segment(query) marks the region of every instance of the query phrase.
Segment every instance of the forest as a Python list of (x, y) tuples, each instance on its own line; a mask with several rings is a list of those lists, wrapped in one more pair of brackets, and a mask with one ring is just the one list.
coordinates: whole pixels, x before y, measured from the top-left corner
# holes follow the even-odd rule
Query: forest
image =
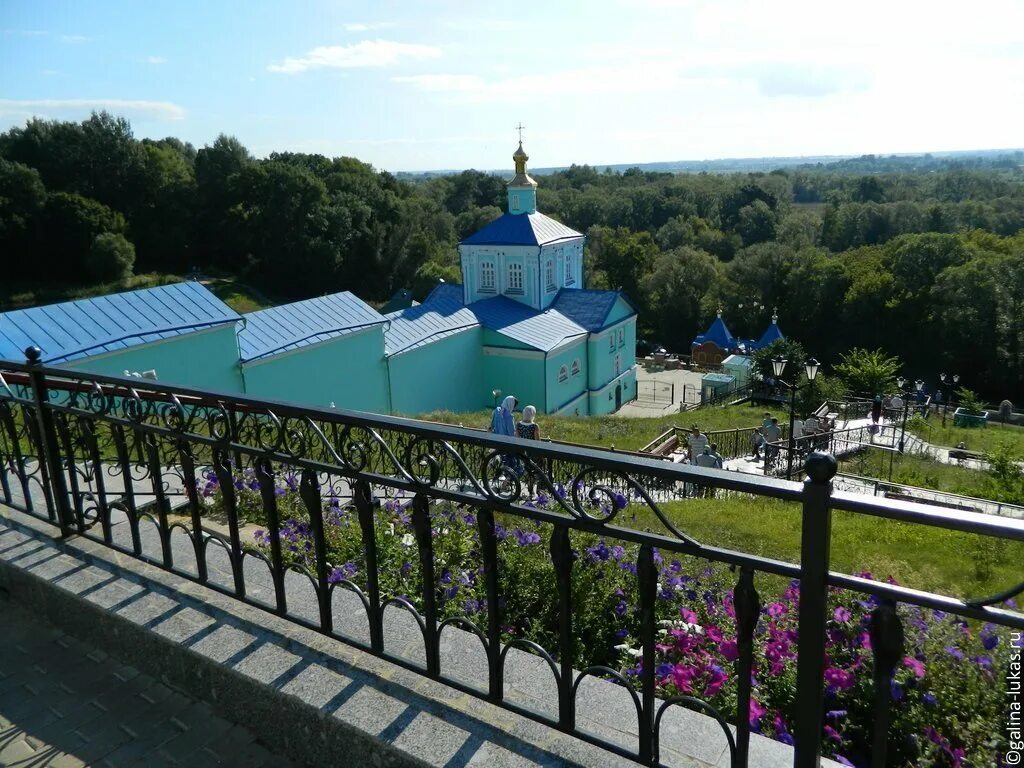
[[(621, 172), (581, 165), (539, 177), (538, 209), (586, 234), (587, 287), (623, 289), (638, 309), (640, 336), (685, 354), (720, 306), (733, 333), (746, 337), (760, 335), (776, 306), (782, 330), (827, 364), (852, 347), (882, 350), (903, 360), (906, 374), (935, 382), (940, 371), (960, 373), (962, 383), (996, 400), (1024, 395), (1024, 151), (966, 157), (862, 158), (749, 173), (669, 173), (629, 169)], [(422, 298), (440, 279), (459, 282), (457, 242), (501, 214), (505, 204), (504, 177), (472, 170), (449, 175), (395, 177), (354, 158), (280, 152), (256, 159), (237, 139), (223, 135), (200, 149), (174, 138), (137, 140), (127, 119), (98, 112), (80, 123), (37, 119), (0, 135), (0, 249), (3, 281), (9, 286), (110, 284), (136, 273), (235, 275), (281, 301), (348, 290), (377, 305), (404, 287)]]

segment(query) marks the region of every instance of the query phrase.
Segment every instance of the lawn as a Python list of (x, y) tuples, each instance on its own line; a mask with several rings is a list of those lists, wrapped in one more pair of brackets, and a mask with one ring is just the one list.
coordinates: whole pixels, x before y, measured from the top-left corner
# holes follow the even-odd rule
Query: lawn
[[(116, 282), (87, 285), (53, 282), (41, 283), (17, 283), (0, 286), (0, 311), (23, 308), (86, 298), (114, 293), (155, 287), (185, 281), (185, 276), (169, 273), (144, 273)], [(266, 297), (233, 277), (212, 277), (202, 281), (219, 298), (239, 313), (246, 313), (265, 308), (274, 304)]]
[[(902, 585), (962, 597), (976, 597), (998, 592), (1020, 581), (1019, 563), (1024, 562), (1024, 543), (1000, 541), (978, 535), (961, 533), (844, 512), (835, 512), (833, 520), (832, 545), (832, 569), (847, 573), (870, 571), (876, 579), (891, 577)], [(764, 498), (733, 497), (725, 499), (696, 499), (667, 503), (661, 507), (677, 527), (702, 543), (796, 563), (800, 560), (800, 505)], [(664, 529), (653, 513), (632, 505), (626, 511), (637, 510), (637, 518), (630, 525), (661, 533)]]
[[(538, 416), (542, 437), (568, 442), (633, 451), (638, 450), (671, 426), (691, 427), (695, 423), (704, 431), (751, 427), (760, 425), (764, 411), (762, 406), (738, 405), (719, 408), (709, 408), (683, 414), (644, 418), (631, 418), (615, 416), (578, 417), (560, 416)], [(426, 420), (485, 429), (489, 427), (491, 416), (490, 410), (462, 413), (438, 410), (417, 417)]]
[(968, 450), (985, 453), (993, 451), (1002, 446), (1006, 445), (1014, 452), (1024, 457), (1024, 428), (1012, 425), (1003, 425), (995, 421), (982, 428), (965, 428), (952, 426), (952, 412), (947, 419), (947, 425), (944, 429), (941, 424), (941, 415), (932, 414), (927, 421), (916, 419), (908, 421), (907, 428), (928, 442), (938, 446), (955, 447), (962, 442)]

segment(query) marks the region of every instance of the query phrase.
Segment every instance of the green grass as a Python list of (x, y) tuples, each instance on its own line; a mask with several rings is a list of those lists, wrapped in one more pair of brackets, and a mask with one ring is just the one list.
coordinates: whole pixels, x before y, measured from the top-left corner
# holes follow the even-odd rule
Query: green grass
[[(40, 283), (13, 283), (0, 286), (0, 311), (50, 304), (132, 290), (150, 288), (185, 281), (185, 276), (169, 273), (144, 273), (116, 282), (87, 285), (54, 282)], [(217, 296), (236, 311), (243, 314), (272, 306), (273, 302), (259, 292), (234, 278), (228, 277), (212, 277), (204, 280), (204, 284)]]
[(232, 278), (212, 278), (203, 282), (219, 298), (238, 313), (243, 314), (260, 310), (273, 306), (272, 302), (265, 296), (254, 289)]
[[(695, 423), (704, 431), (752, 427), (760, 425), (764, 411), (762, 406), (738, 405), (660, 417), (632, 418), (612, 416), (579, 417), (557, 416), (538, 416), (542, 437), (562, 441), (630, 451), (638, 450), (671, 426), (691, 427)], [(450, 424), (461, 424), (467, 427), (489, 428), (492, 411), (484, 410), (464, 413), (437, 411), (421, 414), (418, 418)]]
[(179, 275), (164, 273), (144, 273), (116, 282), (95, 284), (86, 286), (75, 283), (63, 283), (55, 281), (29, 283), (25, 282), (0, 284), (0, 311), (15, 309), (92, 297), (118, 292), (155, 287), (181, 281), (186, 279)]
[(1003, 445), (1008, 445), (1012, 451), (1024, 457), (1024, 428), (1012, 425), (1004, 425), (994, 421), (982, 428), (965, 428), (952, 426), (952, 412), (949, 413), (945, 429), (941, 425), (941, 416), (932, 415), (926, 422), (916, 419), (908, 422), (907, 429), (925, 440), (935, 445), (950, 447), (954, 447), (963, 441), (968, 450), (985, 453), (993, 451)]
[[(833, 570), (848, 573), (870, 571), (876, 579), (891, 577), (902, 585), (962, 597), (978, 597), (998, 592), (1020, 581), (1019, 563), (1024, 562), (1024, 543), (993, 540), (987, 537), (880, 519), (860, 514), (836, 512), (833, 519), (831, 559)], [(751, 498), (732, 497), (727, 499), (696, 499), (663, 504), (662, 509), (678, 528), (702, 543), (796, 563), (800, 557), (800, 506), (795, 503), (757, 497)], [(628, 524), (656, 532), (665, 532), (653, 512), (638, 509), (637, 520)]]

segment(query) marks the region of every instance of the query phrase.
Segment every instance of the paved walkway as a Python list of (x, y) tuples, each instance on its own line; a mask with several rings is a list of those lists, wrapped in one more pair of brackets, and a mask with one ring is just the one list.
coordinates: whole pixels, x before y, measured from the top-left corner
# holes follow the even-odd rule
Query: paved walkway
[(252, 733), (217, 716), (209, 706), (181, 694), (145, 674), (35, 619), (0, 597), (0, 766), (15, 768), (57, 768), (143, 766), (288, 766), (292, 763), (272, 754), (259, 744)]

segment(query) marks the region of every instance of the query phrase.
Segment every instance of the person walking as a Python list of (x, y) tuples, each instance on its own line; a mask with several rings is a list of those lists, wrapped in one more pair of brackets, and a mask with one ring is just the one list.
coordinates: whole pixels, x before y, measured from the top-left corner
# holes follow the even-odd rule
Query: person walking
[(881, 396), (876, 394), (872, 403), (870, 415), (872, 423), (870, 430), (871, 435), (879, 432), (879, 423), (882, 415), (883, 403)]
[[(720, 468), (720, 458), (715, 455), (710, 445), (705, 445), (703, 449), (694, 459), (693, 465), (704, 468)], [(700, 497), (709, 497), (713, 496), (713, 489), (702, 484), (697, 484), (696, 489), (696, 495)]]
[(773, 417), (768, 427), (764, 428), (764, 434), (766, 443), (765, 452), (765, 460), (766, 464), (777, 456), (780, 450), (779, 445), (782, 435), (782, 430), (778, 423), (778, 419)]
[(693, 464), (697, 456), (702, 453), (709, 443), (707, 436), (701, 433), (697, 425), (692, 426), (691, 434), (687, 438), (687, 442), (690, 460)]
[(752, 433), (750, 439), (753, 450), (753, 456), (756, 462), (761, 459), (761, 452), (762, 448), (765, 444), (765, 440), (763, 432), (763, 427), (756, 427)]
[(765, 412), (762, 422), (762, 428), (768, 428), (771, 424), (772, 418), (770, 412)]

